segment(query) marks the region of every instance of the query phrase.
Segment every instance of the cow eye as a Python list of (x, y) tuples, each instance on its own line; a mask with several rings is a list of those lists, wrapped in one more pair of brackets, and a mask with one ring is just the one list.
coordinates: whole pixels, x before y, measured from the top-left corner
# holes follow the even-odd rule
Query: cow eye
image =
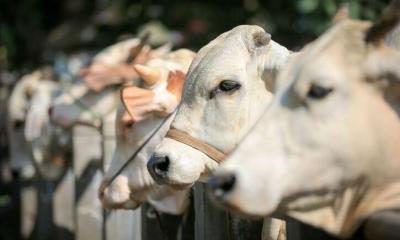
[(236, 90), (240, 88), (241, 86), (240, 84), (234, 81), (228, 80), (224, 80), (223, 82), (222, 80), (218, 86), (218, 90), (225, 92), (228, 92)]
[(333, 91), (333, 88), (325, 87), (324, 87), (317, 85), (313, 84), (310, 88), (307, 94), (307, 97), (314, 99), (322, 99), (324, 98)]

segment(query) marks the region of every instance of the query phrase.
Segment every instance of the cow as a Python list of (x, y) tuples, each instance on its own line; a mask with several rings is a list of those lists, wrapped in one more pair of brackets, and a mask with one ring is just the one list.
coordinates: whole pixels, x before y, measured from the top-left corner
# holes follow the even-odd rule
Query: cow
[[(196, 53), (185, 49), (181, 49), (168, 54), (165, 58), (152, 60), (143, 66), (138, 64), (134, 67), (143, 81), (142, 87), (130, 86), (124, 87), (121, 91), (122, 102), (117, 113), (116, 129), (117, 135), (117, 146), (112, 161), (99, 190), (99, 196), (105, 208), (115, 208), (133, 209), (138, 208), (143, 202), (149, 202), (157, 211), (173, 214), (181, 214), (189, 204), (188, 197), (189, 191), (178, 191), (166, 186), (157, 185), (148, 173), (146, 165), (156, 146), (164, 136), (169, 127), (171, 120), (171, 115), (180, 101), (185, 74)], [(134, 158), (130, 159), (136, 151), (140, 151)], [(150, 137), (149, 141), (145, 140)]]
[(25, 75), (18, 81), (11, 94), (8, 106), (8, 112), (7, 127), (10, 140), (11, 168), (15, 170), (20, 170), (23, 176), (28, 177), (32, 177), (35, 172), (31, 160), (31, 152), (29, 144), (25, 137), (25, 132), (26, 118), (31, 105), (31, 101), (41, 81), (45, 79), (51, 79), (52, 72), (50, 67), (44, 67)]
[(155, 59), (163, 56), (169, 52), (170, 46), (166, 45), (156, 49), (152, 49), (145, 43), (146, 39), (142, 39), (132, 38), (112, 45), (99, 52), (93, 59), (90, 65), (81, 69), (79, 73), (79, 78), (70, 86), (63, 91), (65, 92), (55, 100), (51, 112), (53, 120), (62, 127), (68, 128), (75, 124), (81, 124), (99, 127), (101, 117), (112, 113), (116, 108), (119, 102), (118, 90), (120, 85), (129, 83), (133, 81), (136, 85), (139, 77), (134, 70), (132, 64), (137, 63), (144, 63), (152, 59)]
[(275, 97), (262, 117), (229, 158), (215, 173), (209, 181), (209, 186), (214, 198), (229, 209), (250, 215), (261, 216), (269, 216), (273, 214), (286, 214), (306, 223), (320, 228), (341, 238), (346, 238), (352, 235), (363, 220), (377, 212), (400, 207), (400, 170), (399, 73), (400, 53), (384, 45), (383, 39), (387, 32), (393, 28), (400, 18), (399, 5), (386, 12), (381, 22), (374, 24), (368, 21), (345, 19), (333, 25), (330, 29), (304, 49), (302, 54), (292, 57), (276, 79)]
[(135, 64), (142, 64), (152, 59), (161, 57), (170, 52), (171, 48), (170, 44), (166, 44), (156, 49), (152, 49), (147, 43), (148, 33), (142, 39), (134, 38), (122, 41), (108, 47), (103, 50), (95, 56), (91, 64), (87, 67), (81, 69), (80, 75), (85, 81), (87, 86), (92, 90), (96, 92), (100, 92), (110, 85), (129, 83), (133, 79), (137, 79), (138, 77), (132, 66)]
[(232, 151), (246, 133), (261, 115), (272, 98), (271, 86), (272, 80), (290, 55), (290, 51), (272, 40), (270, 35), (258, 26), (242, 25), (222, 34), (201, 49), (190, 67), (185, 85), (183, 98), (166, 138), (160, 143), (148, 165), (149, 170), (155, 180), (162, 184), (167, 184), (177, 189), (185, 189), (191, 186), (198, 180), (203, 181), (224, 159), (226, 154)]
[(67, 156), (69, 155), (71, 148), (70, 135), (68, 132), (52, 123), (49, 117), (49, 112), (52, 102), (60, 91), (60, 84), (52, 80), (43, 80), (39, 81), (30, 101), (26, 116), (24, 133), (25, 131), (25, 139), (30, 146), (30, 149), (32, 157), (39, 175), (47, 179), (56, 179), (60, 177), (67, 165)]
[[(191, 136), (221, 154), (230, 152), (250, 128), (265, 109), (273, 96), (269, 87), (271, 75), (275, 74), (284, 62), (289, 53), (287, 49), (271, 40), (271, 36), (258, 26), (242, 25), (222, 34), (199, 51), (190, 68), (184, 89), (183, 100), (170, 127)], [(195, 146), (191, 146), (171, 137), (167, 136), (157, 148), (153, 157), (149, 162), (149, 170), (159, 183), (166, 183), (177, 188), (183, 188), (191, 186), (194, 182), (206, 176), (214, 170), (222, 159)]]

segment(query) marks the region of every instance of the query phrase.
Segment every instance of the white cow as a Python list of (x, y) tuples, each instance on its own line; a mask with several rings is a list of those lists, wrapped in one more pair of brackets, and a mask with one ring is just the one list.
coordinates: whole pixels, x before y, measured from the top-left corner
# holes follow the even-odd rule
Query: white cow
[(138, 77), (133, 68), (133, 64), (142, 64), (152, 59), (164, 56), (171, 51), (171, 46), (167, 44), (156, 49), (152, 49), (146, 42), (148, 40), (144, 39), (132, 38), (115, 44), (108, 47), (103, 50), (95, 56), (90, 66), (82, 69), (80, 73), (89, 88), (94, 91), (99, 92), (111, 85), (128, 83)]
[[(121, 106), (117, 114), (116, 128), (117, 132), (117, 145), (110, 168), (106, 173), (101, 187), (99, 191), (99, 195), (104, 207), (114, 208), (136, 209), (142, 202), (148, 202), (156, 209), (165, 213), (180, 214), (188, 207), (188, 191), (177, 191), (167, 186), (157, 185), (148, 173), (146, 165), (153, 152), (155, 147), (164, 137), (172, 119), (169, 115), (173, 113), (180, 100), (185, 74), (195, 54), (188, 50), (182, 49), (168, 54), (165, 58), (151, 60), (145, 65), (135, 65), (135, 68), (144, 81), (144, 88), (132, 86), (127, 87), (122, 90), (122, 99), (125, 109)], [(132, 156), (144, 143), (145, 145), (136, 157), (127, 162)], [(156, 131), (149, 142), (145, 141)], [(117, 171), (123, 168), (121, 172)]]
[(275, 97), (267, 111), (245, 139), (215, 174), (209, 184), (213, 191), (215, 198), (229, 208), (246, 214), (266, 216), (275, 213), (285, 213), (304, 222), (321, 228), (340, 237), (348, 238), (365, 218), (378, 211), (400, 207), (400, 139), (399, 105), (400, 54), (384, 46), (382, 40), (386, 32), (394, 26), (400, 15), (398, 10), (390, 15), (386, 15), (381, 23), (374, 25), (366, 21), (344, 20), (331, 27), (327, 32), (305, 48), (303, 53), (291, 60), (278, 77)]
[(41, 176), (47, 179), (56, 179), (62, 174), (67, 162), (66, 156), (71, 149), (70, 142), (70, 135), (64, 130), (56, 126), (50, 121), (49, 112), (52, 102), (60, 90), (60, 86), (57, 82), (50, 80), (42, 80), (39, 81), (35, 90), (32, 95), (29, 108), (27, 112), (25, 124), (25, 140), (29, 143), (33, 158)]
[[(272, 98), (271, 85), (272, 79), (291, 53), (286, 48), (271, 40), (271, 36), (258, 26), (243, 25), (235, 28), (221, 35), (201, 49), (191, 65), (185, 85), (183, 99), (172, 124), (172, 129), (157, 148), (153, 158), (149, 161), (148, 168), (157, 182), (167, 184), (177, 189), (188, 188), (197, 180), (204, 180), (224, 159), (226, 154), (233, 150), (242, 138), (261, 115)], [(266, 232), (267, 237), (276, 238), (276, 228)], [(273, 225), (278, 227), (283, 223), (274, 220)], [(266, 228), (271, 228), (268, 223)]]
[[(119, 102), (118, 85), (133, 81), (137, 81), (138, 77), (135, 73), (132, 75), (133, 67), (129, 62), (146, 62), (152, 59), (161, 57), (168, 53), (170, 47), (164, 46), (157, 49), (152, 49), (136, 38), (123, 41), (115, 44), (103, 50), (94, 57), (90, 66), (81, 70), (80, 74), (84, 81), (79, 80), (73, 84), (60, 96), (54, 101), (52, 112), (52, 117), (55, 122), (64, 127), (70, 127), (74, 124), (84, 124), (99, 127), (101, 117), (109, 114), (116, 108)], [(132, 56), (132, 52), (135, 52), (134, 56)]]
[(175, 137), (169, 136), (161, 142), (148, 166), (155, 179), (161, 183), (165, 183), (178, 188), (189, 187), (196, 181), (212, 172), (223, 159), (223, 155), (233, 150), (237, 144), (259, 117), (273, 97), (270, 88), (271, 78), (290, 54), (288, 50), (270, 39), (270, 35), (258, 26), (242, 25), (222, 34), (199, 51), (190, 68), (184, 90), (183, 99), (171, 126), (175, 129), (175, 133), (196, 143), (191, 144)]
[(35, 92), (43, 79), (49, 79), (51, 74), (49, 68), (45, 67), (23, 76), (18, 82), (12, 92), (9, 103), (8, 110), (9, 112), (7, 121), (7, 125), (10, 141), (11, 167), (16, 170), (22, 170), (22, 174), (27, 176), (32, 176), (34, 173), (31, 160), (30, 148), (25, 138), (24, 130), (25, 128), (25, 122), (31, 103), (32, 97), (34, 96)]

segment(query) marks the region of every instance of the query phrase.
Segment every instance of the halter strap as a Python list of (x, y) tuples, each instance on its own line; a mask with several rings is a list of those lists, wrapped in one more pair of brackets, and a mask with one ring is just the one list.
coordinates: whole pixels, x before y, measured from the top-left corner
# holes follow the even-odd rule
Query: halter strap
[(193, 137), (187, 133), (183, 131), (179, 130), (175, 128), (172, 128), (167, 132), (166, 137), (167, 137), (187, 145), (194, 148), (198, 150), (217, 162), (217, 163), (221, 163), (226, 157), (227, 154), (216, 148), (200, 140)]

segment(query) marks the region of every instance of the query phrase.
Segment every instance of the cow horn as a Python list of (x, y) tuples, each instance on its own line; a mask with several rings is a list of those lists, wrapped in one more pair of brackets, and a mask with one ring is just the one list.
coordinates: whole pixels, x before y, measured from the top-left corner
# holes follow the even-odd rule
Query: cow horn
[(341, 5), (335, 14), (332, 19), (332, 23), (335, 24), (342, 21), (350, 18), (349, 8), (349, 4), (347, 3), (345, 3)]
[(135, 70), (144, 81), (147, 85), (153, 85), (159, 81), (161, 77), (161, 72), (159, 69), (146, 66), (138, 64), (137, 64), (133, 66)]

